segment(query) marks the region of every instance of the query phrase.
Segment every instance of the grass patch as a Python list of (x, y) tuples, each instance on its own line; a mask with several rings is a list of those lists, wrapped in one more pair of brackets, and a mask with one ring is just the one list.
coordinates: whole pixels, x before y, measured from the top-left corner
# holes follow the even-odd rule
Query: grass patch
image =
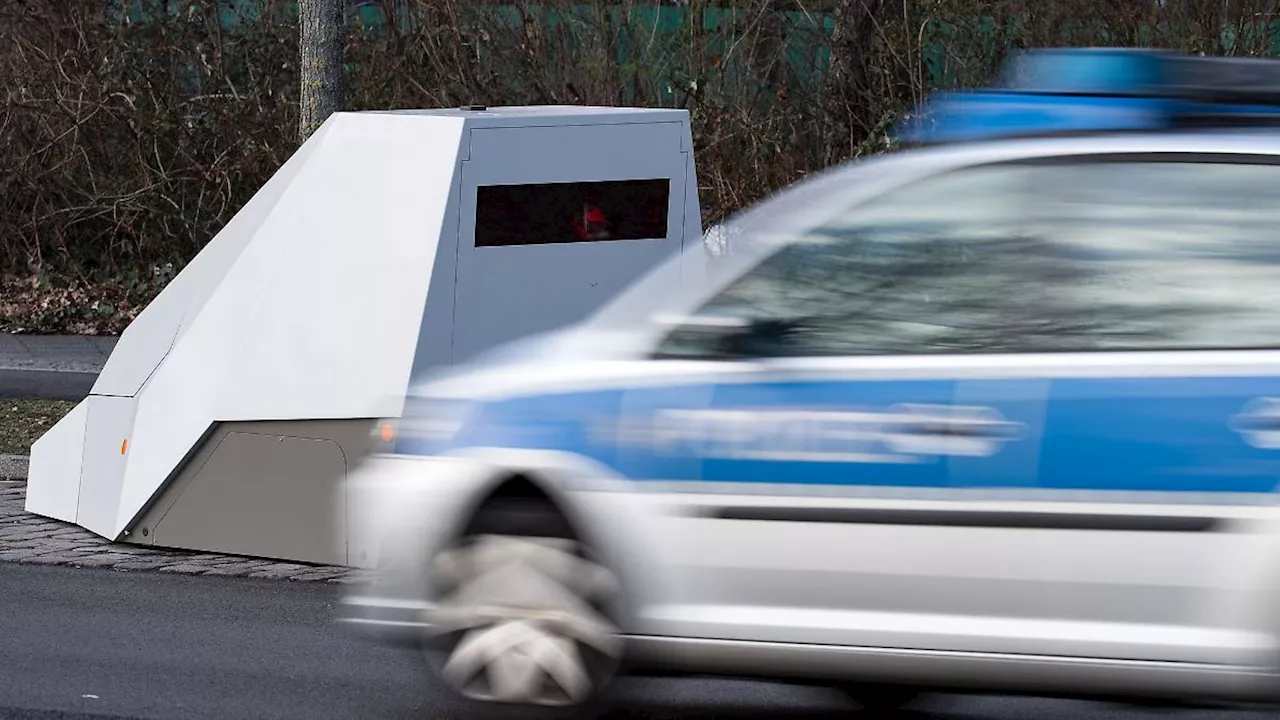
[(29, 454), (31, 445), (36, 440), (74, 407), (76, 403), (66, 401), (26, 399), (20, 400), (0, 399), (0, 454)]

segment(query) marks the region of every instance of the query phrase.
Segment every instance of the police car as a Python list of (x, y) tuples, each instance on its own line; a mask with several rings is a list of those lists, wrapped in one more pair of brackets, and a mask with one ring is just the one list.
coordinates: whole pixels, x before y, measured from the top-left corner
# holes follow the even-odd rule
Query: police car
[(924, 688), (1102, 696), (1274, 700), (1280, 692), (1280, 171), (1280, 68), (1268, 61), (1206, 59), (1161, 52), (1064, 50), (1021, 54), (996, 87), (932, 98), (901, 130), (912, 149), (840, 167), (771, 198), (730, 223), (732, 242), (696, 288), (679, 282), (680, 258), (644, 279), (579, 327), (531, 340), (416, 387), (348, 489), (353, 527), (362, 527), (377, 570), (345, 600), (346, 621), (419, 646), (445, 683), (472, 700), (547, 706), (583, 704), (622, 671), (780, 677), (846, 689), (863, 705), (899, 705)]

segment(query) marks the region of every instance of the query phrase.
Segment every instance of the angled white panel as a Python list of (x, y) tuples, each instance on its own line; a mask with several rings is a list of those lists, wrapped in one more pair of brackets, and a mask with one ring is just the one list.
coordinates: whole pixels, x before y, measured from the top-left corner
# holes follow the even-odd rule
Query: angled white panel
[(133, 397), (91, 396), (85, 400), (88, 410), (84, 440), (84, 456), (86, 460), (82, 468), (76, 524), (105, 537), (114, 538), (121, 532), (115, 526), (128, 453), (133, 450), (128, 444), (131, 434), (135, 403)]
[(88, 401), (82, 401), (33, 444), (29, 467), (25, 509), (29, 512), (69, 522), (75, 522), (81, 475)]
[(329, 118), (326, 141), (301, 168), (249, 245), (241, 253), (140, 395), (134, 433), (138, 441), (128, 464), (116, 528), (122, 530), (215, 421), (378, 417), (398, 414), (414, 353), (462, 135), (462, 120), (389, 114), (340, 114)]
[(334, 118), (327, 143), (298, 177), (234, 268), (189, 331), (206, 353), (222, 346), (218, 377), (225, 392), (218, 396), (217, 420), (374, 417), (388, 413), (381, 399), (403, 392), (412, 360), (457, 159), (462, 123), (452, 120), (342, 115)]
[(452, 362), (455, 288), (457, 264), (457, 234), (459, 206), (459, 194), (456, 190), (461, 172), (460, 167), (462, 163), (458, 163), (443, 220), (440, 242), (428, 281), (427, 292), (410, 375), (415, 376), (448, 365)]
[(131, 396), (137, 393), (146, 380), (167, 354), (177, 334), (180, 321), (186, 309), (188, 283), (181, 272), (138, 316), (123, 332), (117, 347), (111, 354), (97, 378), (91, 392), (101, 395)]
[[(703, 236), (701, 208), (699, 201), (695, 160), (692, 145), (691, 128), (687, 123), (683, 130), (683, 143), (685, 163), (685, 198), (683, 224), (683, 249), (690, 249), (692, 243), (701, 244)], [(689, 253), (681, 258), (682, 283), (698, 285), (707, 282), (708, 259), (704, 253)]]
[(92, 392), (101, 395), (134, 396), (169, 351), (187, 316), (197, 313), (205, 300), (215, 289), (239, 253), (247, 246), (306, 160), (323, 141), (327, 128), (321, 127), (282, 167), (136, 318), (127, 328), (95, 382)]
[(193, 275), (190, 283), (189, 298), (178, 332), (179, 339), (203, 308), (206, 301), (218, 288), (229, 269), (238, 259), (244, 248), (254, 241), (263, 225), (272, 215), (281, 199), (293, 186), (294, 180), (314, 155), (318, 154), (327, 140), (332, 125), (326, 123), (319, 128), (286, 162), (233, 218), (211, 243), (202, 250), (182, 273)]

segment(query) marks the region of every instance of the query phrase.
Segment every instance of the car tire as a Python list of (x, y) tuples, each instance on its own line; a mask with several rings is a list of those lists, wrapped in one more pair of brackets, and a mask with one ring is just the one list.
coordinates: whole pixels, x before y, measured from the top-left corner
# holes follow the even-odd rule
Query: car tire
[(592, 708), (619, 669), (623, 644), (616, 620), (619, 589), (615, 575), (578, 538), (561, 512), (547, 500), (524, 498), (495, 498), (483, 504), (459, 538), (433, 558), (429, 571), (437, 605), (426, 617), (430, 629), (424, 653), (436, 676), (455, 693), (485, 715), (522, 715), (544, 709), (564, 718), (564, 712)]

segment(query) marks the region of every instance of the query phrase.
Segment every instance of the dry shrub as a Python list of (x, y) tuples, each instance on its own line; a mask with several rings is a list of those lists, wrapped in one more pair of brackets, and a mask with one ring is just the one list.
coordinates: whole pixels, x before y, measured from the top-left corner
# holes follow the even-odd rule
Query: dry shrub
[(53, 271), (88, 278), (191, 257), (293, 151), (289, 134), (280, 132), (294, 112), (296, 90), (290, 95), (296, 52), (294, 33), (263, 25), (269, 32), (241, 32), (232, 44), (211, 11), (217, 3), (194, 3), (173, 13), (157, 13), (145, 24), (106, 10), (106, 4), (2, 0), (0, 14), (0, 82), (6, 93), (0, 109), (1, 165), (9, 170), (0, 179), (0, 267), (10, 271)]
[[(353, 3), (347, 38), (348, 101), (352, 109), (541, 103), (625, 104), (689, 108), (693, 116), (701, 195), (709, 222), (823, 167), (885, 147), (885, 128), (933, 86), (983, 83), (1011, 48), (1066, 45), (1163, 46), (1215, 54), (1268, 54), (1275, 45), (1272, 0), (755, 0), (686, 3), (442, 0), (379, 0)], [(139, 0), (89, 3), (60, 0), (0, 0), (0, 168), (0, 272), (76, 297), (108, 284), (134, 309), (159, 287), (153, 268), (170, 264), (180, 268), (230, 218), (296, 147), (297, 10), (276, 0)], [(29, 324), (44, 328), (115, 328), (135, 312), (107, 304), (116, 314), (82, 308)]]

